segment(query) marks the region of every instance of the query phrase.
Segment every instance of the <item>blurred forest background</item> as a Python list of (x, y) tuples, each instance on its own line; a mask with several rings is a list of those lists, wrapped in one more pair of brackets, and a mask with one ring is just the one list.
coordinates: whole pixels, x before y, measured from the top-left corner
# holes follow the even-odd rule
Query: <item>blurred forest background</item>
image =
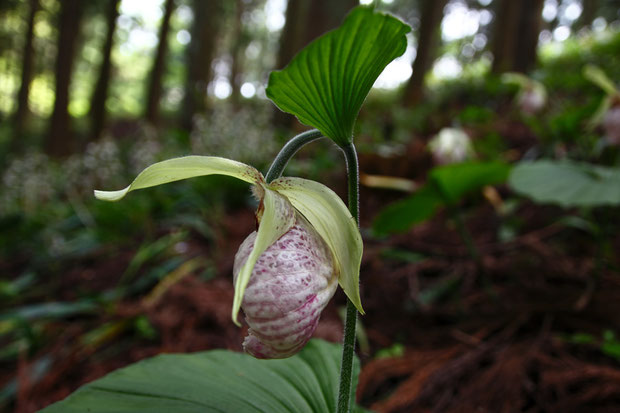
[[(84, 383), (131, 362), (163, 352), (227, 348), (239, 351), (244, 333), (230, 322), (232, 260), (239, 244), (254, 227), (253, 204), (247, 186), (226, 178), (197, 179), (133, 194), (119, 204), (94, 201), (92, 189), (121, 189), (150, 163), (185, 154), (218, 155), (249, 163), (264, 171), (283, 143), (306, 127), (277, 109), (264, 95), (269, 72), (284, 67), (305, 44), (338, 25), (357, 0), (0, 0), (0, 411), (32, 412), (64, 397)], [(470, 137), (477, 160), (570, 159), (616, 168), (620, 166), (618, 148), (602, 143), (605, 130), (587, 126), (606, 94), (582, 74), (585, 64), (595, 64), (617, 85), (620, 78), (620, 0), (379, 0), (376, 8), (397, 15), (413, 27), (406, 53), (387, 67), (368, 97), (355, 129), (365, 186), (362, 190), (362, 230), (367, 246), (361, 274), (365, 311), (360, 347), (363, 366), (358, 398), (363, 406), (382, 412), (439, 411), (539, 412), (618, 411), (620, 404), (620, 343), (615, 336), (620, 320), (617, 207), (566, 208), (525, 199), (501, 183), (459, 203), (463, 216), (447, 211), (420, 220), (397, 235), (381, 236), (371, 230), (379, 211), (421, 185), (437, 161), (426, 145), (444, 127), (462, 128)], [(286, 173), (321, 180), (342, 195), (346, 189), (340, 154), (325, 141), (302, 150)], [(340, 292), (325, 313), (316, 335), (335, 342), (341, 338)], [(529, 81), (542, 87), (541, 103), (528, 107), (518, 102)], [(460, 238), (462, 221), (479, 249), (473, 256)], [(522, 73), (521, 84), (507, 83), (505, 73)]]

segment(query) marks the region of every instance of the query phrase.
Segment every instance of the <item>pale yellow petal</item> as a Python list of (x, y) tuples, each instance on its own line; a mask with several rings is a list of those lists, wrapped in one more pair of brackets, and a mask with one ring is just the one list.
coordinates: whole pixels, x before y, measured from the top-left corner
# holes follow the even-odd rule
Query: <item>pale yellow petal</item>
[(98, 199), (109, 201), (116, 201), (121, 199), (129, 192), (138, 189), (145, 188), (194, 177), (216, 174), (231, 176), (250, 183), (262, 183), (264, 179), (260, 172), (251, 166), (235, 161), (220, 157), (204, 156), (188, 156), (168, 160), (153, 164), (142, 171), (129, 186), (121, 190), (113, 191), (105, 191), (95, 190), (94, 193)]
[(232, 310), (232, 319), (238, 326), (237, 316), (240, 309), (245, 291), (256, 262), (264, 251), (290, 229), (295, 224), (295, 210), (289, 201), (283, 196), (268, 188), (264, 188), (263, 207), (256, 238), (252, 251), (243, 267), (241, 269), (235, 283), (235, 289), (234, 300)]
[(291, 203), (310, 223), (318, 233), (325, 241), (332, 252), (339, 272), (339, 284), (360, 313), (364, 313), (361, 303), (359, 288), (359, 274), (363, 249), (363, 243), (357, 224), (346, 206), (337, 194), (323, 184), (313, 181), (300, 178), (283, 177), (275, 180), (268, 186), (288, 198)]

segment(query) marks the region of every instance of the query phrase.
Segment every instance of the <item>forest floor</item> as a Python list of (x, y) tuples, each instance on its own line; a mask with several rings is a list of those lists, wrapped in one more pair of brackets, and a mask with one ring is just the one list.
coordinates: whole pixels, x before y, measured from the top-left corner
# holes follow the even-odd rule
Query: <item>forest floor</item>
[[(509, 241), (499, 241), (498, 234), (503, 219), (484, 198), (464, 206), (464, 220), (480, 255), (472, 260), (452, 221), (443, 212), (406, 233), (379, 240), (365, 235), (365, 251), (361, 270), (362, 300), (367, 314), (360, 319), (368, 341), (359, 350), (362, 367), (357, 394), (360, 405), (378, 412), (620, 412), (620, 346), (610, 330), (620, 325), (620, 275), (607, 267), (597, 267), (595, 242), (580, 230), (557, 224), (557, 217), (567, 213), (555, 207), (542, 207), (524, 201), (515, 213), (523, 223), (518, 234)], [(183, 253), (189, 257), (208, 256), (215, 264), (217, 275), (205, 282), (196, 270), (186, 272), (163, 290), (146, 297), (125, 298), (104, 312), (60, 320), (47, 326), (52, 340), (35, 354), (24, 356), (7, 370), (0, 370), (0, 389), (18, 371), (19, 390), (12, 410), (18, 413), (32, 412), (67, 396), (81, 385), (135, 361), (164, 352), (189, 352), (220, 348), (240, 351), (245, 329), (235, 327), (229, 318), (233, 298), (232, 267), (235, 250), (255, 225), (252, 211), (244, 209), (228, 213), (217, 231), (215, 245), (192, 236)], [(60, 283), (56, 300), (71, 301), (79, 290), (104, 290), (115, 285), (136, 251), (127, 251), (111, 261), (105, 253), (77, 263)], [(324, 312), (315, 336), (338, 343), (342, 338), (342, 320), (339, 314), (346, 301), (340, 290)], [(402, 194), (377, 189), (361, 188), (362, 228), (367, 227), (386, 200), (402, 198)], [(385, 162), (378, 157), (361, 156), (361, 169), (366, 173), (394, 174), (395, 162)], [(128, 323), (143, 314), (157, 333), (154, 338), (138, 337)], [(425, 155), (415, 146), (402, 159), (404, 165)], [(108, 325), (102, 338), (85, 335), (93, 326)], [(42, 377), (31, 378), (43, 359), (52, 364)], [(411, 178), (422, 179), (424, 169), (409, 172)], [(613, 250), (620, 251), (620, 234), (613, 241)], [(343, 182), (343, 176), (336, 176), (333, 182)], [(499, 187), (500, 197), (508, 191)]]

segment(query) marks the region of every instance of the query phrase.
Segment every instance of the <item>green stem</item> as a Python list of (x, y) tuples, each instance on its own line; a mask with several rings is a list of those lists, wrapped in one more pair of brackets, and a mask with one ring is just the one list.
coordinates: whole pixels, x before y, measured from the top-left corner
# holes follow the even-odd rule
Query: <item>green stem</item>
[(268, 171), (265, 178), (267, 183), (269, 183), (275, 179), (279, 178), (282, 174), (284, 169), (289, 161), (301, 147), (313, 141), (322, 137), (321, 132), (316, 129), (311, 129), (313, 130), (306, 131), (294, 137), (286, 143), (275, 158)]
[[(351, 301), (347, 299), (347, 304), (344, 331), (344, 335), (342, 359), (340, 373), (340, 380), (337, 413), (346, 413), (350, 412), (350, 406), (352, 387), (353, 358), (355, 347), (355, 339), (357, 315), (357, 310)], [(359, 170), (357, 154), (353, 143), (350, 143), (345, 146), (341, 147), (344, 153), (347, 167), (348, 181), (348, 204), (349, 210), (359, 226)]]
[[(350, 406), (352, 387), (353, 358), (355, 347), (357, 310), (351, 301), (347, 300), (344, 334), (344, 339), (340, 377), (338, 404), (338, 413), (350, 413)], [(266, 182), (268, 183), (280, 177), (288, 162), (300, 148), (322, 136), (320, 131), (315, 129), (301, 133), (291, 139), (282, 149), (275, 158), (266, 175)], [(359, 170), (357, 154), (353, 144), (349, 143), (341, 148), (345, 156), (348, 179), (348, 204), (349, 210), (359, 227)]]

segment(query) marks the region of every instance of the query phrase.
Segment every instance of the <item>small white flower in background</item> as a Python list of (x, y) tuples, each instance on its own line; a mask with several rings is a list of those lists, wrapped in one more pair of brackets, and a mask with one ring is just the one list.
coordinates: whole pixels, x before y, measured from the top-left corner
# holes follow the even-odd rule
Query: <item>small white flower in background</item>
[(448, 164), (462, 162), (466, 160), (471, 159), (474, 155), (473, 147), (470, 139), (466, 132), (459, 128), (443, 128), (438, 134), (434, 136), (428, 144), (430, 150), (437, 163), (442, 164)]
[(517, 102), (521, 110), (525, 113), (529, 115), (533, 115), (537, 113), (544, 108), (547, 100), (547, 95), (544, 87), (527, 87), (522, 90), (517, 97)]
[(533, 115), (541, 111), (545, 106), (547, 102), (547, 92), (545, 87), (542, 83), (520, 73), (507, 73), (501, 76), (504, 83), (513, 84), (519, 86), (519, 91), (515, 99), (518, 107), (524, 114)]
[(310, 338), (318, 322), (321, 312), (340, 284), (345, 293), (362, 313), (359, 291), (359, 274), (363, 245), (356, 222), (340, 198), (329, 188), (317, 182), (300, 178), (282, 177), (268, 183), (260, 172), (251, 166), (224, 158), (205, 156), (189, 156), (156, 163), (142, 171), (128, 187), (118, 191), (94, 191), (97, 198), (110, 201), (120, 200), (130, 191), (193, 177), (215, 174), (231, 176), (252, 184), (254, 193), (260, 202), (256, 215), (259, 228), (247, 237), (236, 254), (233, 272), (234, 276), (235, 293), (231, 317), (236, 324), (238, 311), (243, 308), (250, 330), (244, 342), (245, 351), (258, 358), (286, 358), (298, 352)]

